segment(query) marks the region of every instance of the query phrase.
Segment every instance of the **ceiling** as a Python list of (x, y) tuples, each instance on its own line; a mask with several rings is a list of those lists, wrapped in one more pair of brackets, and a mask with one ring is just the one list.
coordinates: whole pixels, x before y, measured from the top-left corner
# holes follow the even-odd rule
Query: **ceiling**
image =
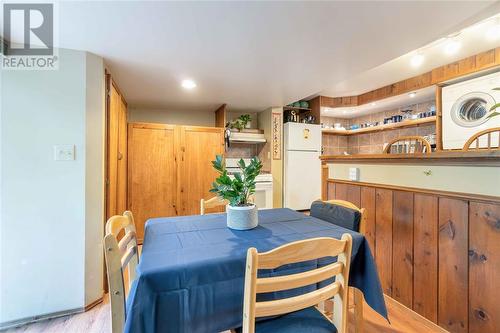
[[(500, 11), (499, 3), (492, 1), (468, 1), (309, 2), (118, 2), (59, 2), (59, 41), (56, 46), (89, 51), (104, 57), (106, 63), (130, 106), (189, 110), (200, 109), (213, 110), (222, 103), (227, 103), (231, 110), (259, 111), (271, 106), (284, 105), (301, 98), (323, 92), (335, 95), (383, 85), (386, 81), (400, 79), (413, 75), (403, 66), (389, 75), (383, 74), (380, 65)], [(198, 86), (190, 92), (181, 88), (180, 81), (187, 78), (195, 80)]]

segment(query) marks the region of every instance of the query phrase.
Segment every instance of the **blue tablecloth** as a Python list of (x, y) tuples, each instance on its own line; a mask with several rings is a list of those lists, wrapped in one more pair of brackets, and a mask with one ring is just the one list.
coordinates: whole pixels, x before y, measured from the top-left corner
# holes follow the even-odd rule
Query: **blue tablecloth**
[[(241, 326), (246, 252), (249, 247), (256, 247), (260, 253), (292, 241), (317, 237), (329, 237), (340, 238), (343, 233), (350, 233), (353, 237), (353, 245), (350, 284), (362, 290), (368, 304), (381, 315), (387, 318), (387, 312), (379, 279), (373, 258), (367, 242), (361, 234), (353, 232), (325, 221), (288, 209), (259, 210), (259, 227), (249, 231), (237, 231), (226, 228), (226, 214), (150, 219), (146, 224), (145, 235), (138, 275), (127, 300), (125, 332), (135, 333), (152, 332), (183, 332), (188, 333), (205, 332), (218, 332)], [(281, 268), (287, 272), (300, 271), (324, 265), (329, 262), (320, 260)]]

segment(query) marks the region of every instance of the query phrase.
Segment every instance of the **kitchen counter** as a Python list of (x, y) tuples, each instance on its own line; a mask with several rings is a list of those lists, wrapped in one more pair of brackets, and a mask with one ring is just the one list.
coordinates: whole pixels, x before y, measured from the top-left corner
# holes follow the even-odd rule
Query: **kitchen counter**
[(500, 166), (500, 151), (488, 151), (476, 151), (464, 152), (460, 151), (436, 152), (429, 154), (415, 153), (417, 154), (368, 154), (364, 155), (360, 154), (356, 155), (324, 155), (320, 157), (323, 163), (328, 163), (332, 162), (339, 163), (375, 163), (382, 164), (386, 163), (391, 164), (412, 164), (455, 165), (479, 165)]

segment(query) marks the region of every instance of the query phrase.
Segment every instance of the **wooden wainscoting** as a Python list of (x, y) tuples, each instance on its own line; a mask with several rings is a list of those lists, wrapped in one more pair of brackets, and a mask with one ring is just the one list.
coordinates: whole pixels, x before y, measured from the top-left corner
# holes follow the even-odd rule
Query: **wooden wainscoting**
[(402, 304), (451, 332), (500, 333), (500, 198), (363, 183), (329, 179), (324, 178), (323, 189), (324, 199), (340, 199), (350, 201), (366, 209), (367, 215), (366, 237), (374, 255), (384, 292)]

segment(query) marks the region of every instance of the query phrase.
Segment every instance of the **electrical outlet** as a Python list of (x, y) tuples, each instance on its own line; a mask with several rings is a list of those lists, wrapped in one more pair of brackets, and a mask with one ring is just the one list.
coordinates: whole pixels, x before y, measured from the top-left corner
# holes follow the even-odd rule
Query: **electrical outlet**
[(349, 180), (354, 181), (359, 181), (359, 176), (360, 172), (359, 168), (349, 168)]
[(57, 161), (71, 161), (75, 160), (75, 146), (73, 145), (54, 145), (54, 160)]

